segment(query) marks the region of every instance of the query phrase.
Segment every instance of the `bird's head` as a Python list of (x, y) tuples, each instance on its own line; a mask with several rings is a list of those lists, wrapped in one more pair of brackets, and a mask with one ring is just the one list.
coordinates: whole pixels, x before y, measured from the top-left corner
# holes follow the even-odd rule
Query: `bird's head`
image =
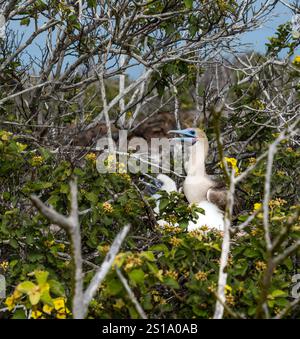
[(167, 133), (177, 134), (177, 135), (181, 136), (179, 137), (172, 138), (172, 140), (183, 141), (189, 146), (199, 145), (204, 153), (206, 158), (208, 152), (208, 148), (209, 146), (207, 137), (205, 132), (202, 130), (198, 128), (185, 128), (187, 129), (177, 130), (171, 130)]
[(180, 137), (171, 138), (174, 140), (182, 141), (186, 142), (191, 145), (194, 145), (196, 142), (201, 141), (207, 142), (207, 137), (204, 131), (198, 128), (185, 128), (187, 129), (177, 130), (171, 130), (167, 133), (172, 134), (176, 134), (180, 136)]

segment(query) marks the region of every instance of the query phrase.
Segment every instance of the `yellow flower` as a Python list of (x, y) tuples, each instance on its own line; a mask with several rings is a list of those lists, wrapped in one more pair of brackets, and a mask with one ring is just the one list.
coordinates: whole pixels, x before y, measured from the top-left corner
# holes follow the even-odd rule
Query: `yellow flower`
[(206, 281), (207, 279), (208, 273), (202, 271), (198, 271), (195, 275), (195, 279), (199, 281)]
[(175, 280), (179, 279), (178, 278), (178, 272), (171, 270), (167, 270), (165, 273), (166, 276), (174, 279)]
[(101, 245), (103, 246), (99, 246), (98, 249), (101, 253), (105, 254), (108, 253), (109, 249), (110, 251), (110, 245)]
[(293, 61), (293, 64), (298, 65), (300, 65), (300, 55), (296, 56), (295, 57)]
[(255, 263), (255, 267), (257, 271), (264, 271), (266, 269), (267, 265), (262, 261), (258, 261)]
[(256, 211), (261, 209), (262, 205), (262, 203), (255, 203), (253, 209), (253, 211)]
[(0, 263), (0, 268), (4, 269), (2, 270), (5, 271), (8, 269), (9, 265), (8, 261), (2, 261), (4, 262)]
[(112, 205), (108, 202), (104, 202), (102, 205), (103, 208), (105, 212), (111, 214), (113, 211), (113, 209)]
[(33, 157), (32, 157), (31, 161), (31, 165), (35, 167), (40, 166), (43, 162), (44, 160), (42, 156), (35, 156)]
[[(224, 161), (235, 171), (235, 175), (239, 174), (239, 168), (237, 166), (237, 159), (234, 158), (224, 157)], [(221, 166), (222, 168), (222, 163)]]
[(138, 267), (142, 265), (142, 260), (137, 256), (133, 255), (129, 255), (126, 259), (126, 263), (124, 269), (125, 271), (129, 271), (130, 269), (134, 267)]
[(96, 162), (97, 157), (95, 153), (88, 153), (85, 157), (85, 159), (92, 162)]
[(114, 266), (121, 267), (125, 260), (126, 256), (126, 254), (124, 253), (118, 253), (115, 258), (114, 260), (113, 269), (114, 267)]
[(12, 296), (10, 296), (6, 298), (5, 303), (9, 311), (11, 311), (15, 306), (15, 298)]
[(60, 313), (60, 312), (56, 314), (56, 318), (59, 319), (66, 319), (66, 314), (64, 313)]
[(36, 319), (40, 318), (42, 316), (42, 312), (38, 310), (33, 310), (31, 314), (31, 318)]
[(203, 240), (203, 231), (198, 229), (196, 230), (194, 230), (188, 233), (188, 236), (192, 238), (195, 238), (201, 241)]
[(234, 296), (231, 295), (233, 294), (230, 294), (226, 295), (226, 303), (229, 305), (233, 306), (235, 305), (235, 301)]
[(50, 315), (52, 310), (53, 310), (53, 307), (49, 305), (45, 304), (43, 307), (43, 312)]
[(53, 299), (53, 302), (55, 310), (58, 311), (65, 310), (65, 302), (64, 298), (60, 297)]
[(169, 243), (175, 247), (177, 247), (182, 243), (182, 239), (176, 238), (177, 237), (172, 237), (169, 241)]
[(11, 132), (5, 131), (1, 131), (0, 134), (2, 140), (4, 141), (8, 141), (10, 138), (12, 134)]
[(287, 201), (283, 199), (279, 198), (272, 200), (269, 201), (269, 204), (270, 208), (279, 207), (287, 203)]

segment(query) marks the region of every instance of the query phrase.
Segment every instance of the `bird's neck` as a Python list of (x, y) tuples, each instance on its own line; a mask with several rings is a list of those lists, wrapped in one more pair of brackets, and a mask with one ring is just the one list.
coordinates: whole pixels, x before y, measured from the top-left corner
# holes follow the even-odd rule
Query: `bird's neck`
[(192, 176), (206, 176), (205, 162), (207, 154), (207, 151), (205, 145), (203, 141), (197, 141), (191, 148), (188, 162), (187, 171), (187, 175)]

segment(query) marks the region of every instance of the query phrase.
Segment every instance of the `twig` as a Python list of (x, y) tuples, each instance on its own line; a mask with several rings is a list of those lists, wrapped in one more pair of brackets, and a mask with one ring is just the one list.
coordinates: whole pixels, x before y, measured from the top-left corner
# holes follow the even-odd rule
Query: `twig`
[(148, 319), (145, 313), (140, 304), (135, 296), (128, 283), (126, 279), (121, 272), (117, 266), (115, 266), (116, 271), (119, 278), (127, 292), (130, 299), (134, 305), (138, 313), (142, 319)]

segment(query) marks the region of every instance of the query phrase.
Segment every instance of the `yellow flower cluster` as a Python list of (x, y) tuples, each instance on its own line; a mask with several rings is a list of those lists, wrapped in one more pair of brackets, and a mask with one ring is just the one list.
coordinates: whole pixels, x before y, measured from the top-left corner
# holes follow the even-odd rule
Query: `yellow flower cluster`
[(5, 305), (6, 305), (9, 311), (11, 311), (16, 305), (16, 303), (18, 300), (22, 295), (18, 290), (15, 290), (13, 294), (11, 296), (7, 297), (5, 301)]
[(248, 159), (250, 167), (251, 166), (256, 164), (256, 158), (252, 157)]
[[(163, 225), (163, 229), (164, 233), (169, 234), (169, 233), (173, 233), (177, 234), (183, 232), (183, 231), (184, 230), (179, 227), (171, 225), (167, 223), (166, 223)], [(161, 226), (158, 226), (158, 229), (161, 230)]]
[(237, 159), (234, 158), (224, 157), (224, 161), (235, 171), (235, 175), (239, 174), (239, 168), (237, 166)]
[(255, 263), (255, 267), (257, 271), (264, 271), (266, 269), (267, 265), (262, 261), (258, 261)]
[(9, 262), (8, 261), (4, 261), (0, 263), (0, 268), (4, 271), (6, 271), (7, 270), (9, 266)]
[(207, 279), (208, 273), (202, 271), (198, 271), (195, 275), (195, 279), (199, 281), (206, 281)]
[(208, 286), (208, 291), (212, 293), (214, 293), (216, 290), (217, 286), (215, 282), (212, 282), (210, 286)]
[(173, 270), (168, 270), (164, 273), (165, 275), (166, 276), (172, 278), (175, 280), (179, 279), (178, 278), (178, 272), (177, 272)]
[(177, 247), (181, 245), (182, 241), (182, 239), (176, 238), (175, 236), (173, 237), (169, 240), (169, 243), (175, 247)]
[(85, 159), (91, 162), (96, 163), (96, 161), (97, 157), (95, 153), (91, 152), (92, 153), (88, 153), (85, 157)]
[(110, 214), (113, 212), (113, 208), (111, 204), (108, 202), (104, 202), (102, 205), (103, 210), (107, 213)]
[(271, 207), (272, 209), (278, 207), (279, 207), (287, 203), (287, 201), (283, 199), (279, 198), (275, 198), (277, 199), (271, 200), (269, 202), (270, 209)]
[(167, 219), (170, 224), (175, 225), (177, 222), (177, 217), (174, 215), (172, 214), (168, 216)]
[(110, 251), (110, 245), (101, 245), (103, 246), (99, 246), (98, 249), (101, 253), (105, 254), (108, 253), (109, 249)]
[(37, 167), (41, 165), (42, 164), (44, 160), (42, 156), (33, 156), (31, 160), (31, 164), (33, 167)]
[(203, 231), (199, 229), (195, 230), (194, 230), (188, 233), (188, 236), (192, 238), (195, 238), (201, 241), (202, 241), (203, 237)]
[(296, 65), (300, 65), (300, 55), (298, 55), (296, 56), (295, 57), (293, 61), (293, 64)]
[(126, 259), (124, 269), (127, 272), (132, 269), (132, 268), (141, 266), (143, 262), (142, 262), (141, 258), (137, 255), (130, 254)]
[(234, 306), (235, 305), (235, 301), (234, 296), (230, 293), (226, 295), (226, 303), (231, 306)]
[(46, 314), (49, 315), (54, 314), (57, 319), (66, 319), (69, 314), (71, 313), (69, 309), (66, 306), (65, 302), (65, 298), (61, 297), (57, 297), (59, 298), (52, 299), (52, 305), (46, 304), (43, 305), (42, 312), (36, 308), (33, 308), (32, 312), (31, 313), (31, 318), (35, 319), (44, 318), (42, 314)]
[(66, 319), (67, 315), (68, 315), (71, 313), (69, 309), (66, 306), (65, 302), (65, 298), (61, 297), (59, 297), (52, 300), (53, 302), (53, 307), (52, 307), (48, 305), (44, 305), (43, 310), (45, 313), (50, 314), (54, 309), (56, 312), (56, 318), (59, 319)]

